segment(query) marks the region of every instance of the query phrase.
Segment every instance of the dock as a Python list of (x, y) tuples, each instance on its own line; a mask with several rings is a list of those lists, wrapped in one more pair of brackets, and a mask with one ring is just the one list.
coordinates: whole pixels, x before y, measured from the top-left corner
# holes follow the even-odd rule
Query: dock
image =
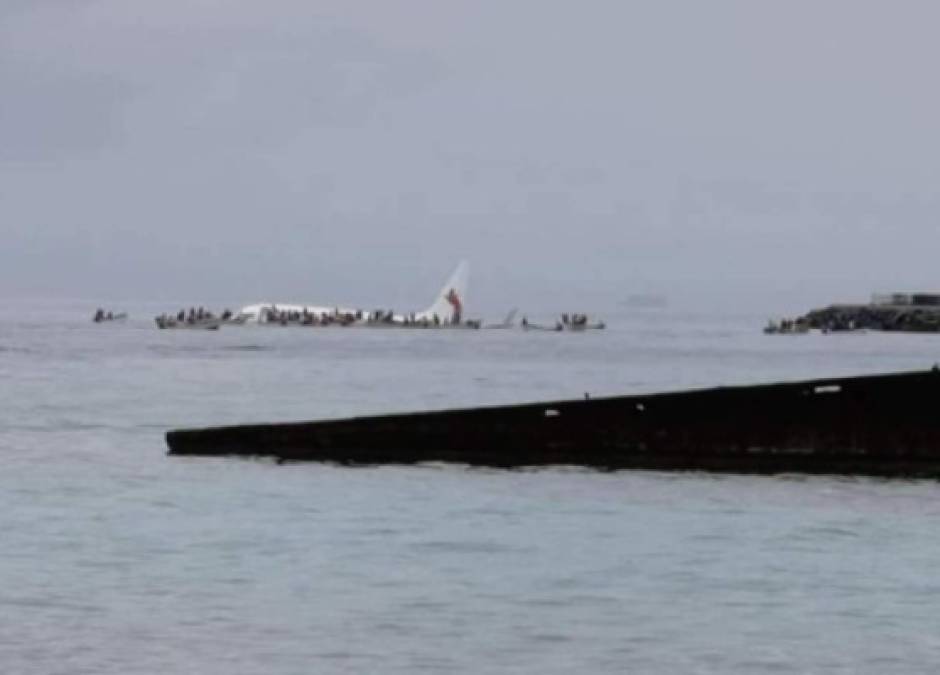
[(267, 456), (283, 461), (309, 461), (359, 465), (443, 462), (506, 468), (557, 465), (576, 465), (608, 470), (629, 469), (775, 474), (779, 473), (846, 474), (940, 478), (940, 371), (936, 370), (661, 393), (361, 417), (308, 422), (175, 430), (165, 435), (171, 456)]

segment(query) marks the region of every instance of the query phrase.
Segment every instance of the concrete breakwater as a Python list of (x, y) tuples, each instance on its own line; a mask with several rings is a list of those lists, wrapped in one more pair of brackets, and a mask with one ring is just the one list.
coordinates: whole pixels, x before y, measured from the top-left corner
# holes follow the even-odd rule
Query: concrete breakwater
[(867, 329), (871, 330), (909, 332), (940, 332), (940, 307), (931, 306), (862, 304), (838, 304), (814, 310), (805, 315), (802, 319), (810, 328), (835, 331)]
[(823, 473), (892, 476), (922, 476), (940, 478), (940, 418), (935, 407), (940, 394), (940, 370), (929, 371), (578, 400), (387, 415), (299, 423), (255, 425), (169, 431), (166, 437), (170, 455), (269, 456), (285, 461), (313, 461), (359, 464), (446, 462), (506, 468), (545, 465), (578, 465), (609, 469), (695, 470), (740, 473)]

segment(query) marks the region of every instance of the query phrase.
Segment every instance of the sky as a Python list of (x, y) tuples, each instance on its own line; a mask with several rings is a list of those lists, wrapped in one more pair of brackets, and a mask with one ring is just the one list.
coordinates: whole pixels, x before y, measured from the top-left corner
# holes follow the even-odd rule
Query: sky
[(763, 0), (508, 0), (271, 0), (1, 0), (0, 5), (0, 297), (18, 297), (250, 302), (272, 300), (421, 308), (462, 258), (471, 261), (470, 307), (491, 310), (522, 304), (602, 309), (643, 293), (714, 306), (763, 301), (797, 310), (894, 289), (940, 289), (940, 196), (940, 89), (936, 85), (940, 4), (932, 1)]

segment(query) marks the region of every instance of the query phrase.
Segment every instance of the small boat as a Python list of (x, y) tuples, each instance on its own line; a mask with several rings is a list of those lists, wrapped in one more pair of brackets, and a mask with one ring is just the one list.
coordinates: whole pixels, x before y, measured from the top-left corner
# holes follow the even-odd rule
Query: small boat
[(214, 318), (179, 321), (176, 317), (158, 316), (155, 321), (159, 329), (179, 329), (202, 330), (218, 330), (225, 321), (220, 318)]
[(577, 331), (594, 330), (602, 330), (606, 328), (606, 324), (602, 321), (592, 323), (574, 324), (569, 324), (564, 326), (564, 330), (579, 332)]
[(528, 321), (526, 317), (523, 317), (521, 324), (521, 328), (525, 331), (561, 332), (563, 329), (562, 323), (558, 322), (553, 326), (549, 326), (537, 324)]
[(603, 321), (590, 322), (586, 314), (563, 314), (561, 320), (561, 324), (565, 330), (573, 331), (596, 330), (600, 330), (607, 327)]
[(127, 313), (120, 313), (106, 312), (101, 309), (97, 310), (92, 319), (94, 323), (119, 322), (125, 321), (128, 317)]

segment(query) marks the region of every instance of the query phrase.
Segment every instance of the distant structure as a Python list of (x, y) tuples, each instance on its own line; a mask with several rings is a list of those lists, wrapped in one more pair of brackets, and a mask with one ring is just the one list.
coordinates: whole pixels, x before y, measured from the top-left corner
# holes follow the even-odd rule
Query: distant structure
[(871, 304), (878, 306), (932, 307), (936, 307), (940, 306), (940, 293), (930, 293), (918, 292), (914, 293), (900, 292), (892, 293), (876, 293), (872, 295)]

